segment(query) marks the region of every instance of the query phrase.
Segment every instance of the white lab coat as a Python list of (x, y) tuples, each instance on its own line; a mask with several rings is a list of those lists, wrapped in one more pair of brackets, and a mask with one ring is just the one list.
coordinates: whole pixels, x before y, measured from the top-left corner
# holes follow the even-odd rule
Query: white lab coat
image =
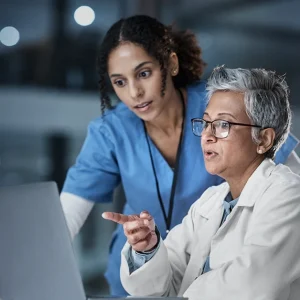
[[(126, 244), (122, 250), (121, 279), (124, 287), (131, 295), (146, 296), (150, 295), (161, 296), (184, 296), (192, 300), (287, 300), (300, 300), (300, 177), (292, 172), (284, 165), (275, 166), (274, 162), (266, 158), (252, 175), (243, 189), (238, 202), (225, 222), (219, 227), (223, 213), (223, 201), (229, 190), (228, 184), (224, 183), (218, 186), (209, 188), (199, 200), (195, 202), (181, 224), (172, 229), (165, 241), (161, 241), (159, 249), (151, 260), (130, 275), (126, 258), (131, 245)], [(209, 254), (211, 271), (201, 275), (203, 265)]]

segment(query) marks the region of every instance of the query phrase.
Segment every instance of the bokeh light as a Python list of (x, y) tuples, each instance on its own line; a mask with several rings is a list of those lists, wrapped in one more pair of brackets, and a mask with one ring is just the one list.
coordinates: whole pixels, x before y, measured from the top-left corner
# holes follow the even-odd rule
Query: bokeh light
[(93, 22), (95, 18), (95, 13), (93, 9), (91, 7), (87, 6), (80, 6), (80, 7), (76, 9), (74, 15), (75, 22), (82, 26), (87, 26), (93, 23)]
[(17, 44), (20, 38), (20, 36), (19, 31), (15, 28), (11, 26), (6, 26), (8, 27), (4, 27), (0, 32), (0, 41), (3, 45), (8, 46), (13, 46)]

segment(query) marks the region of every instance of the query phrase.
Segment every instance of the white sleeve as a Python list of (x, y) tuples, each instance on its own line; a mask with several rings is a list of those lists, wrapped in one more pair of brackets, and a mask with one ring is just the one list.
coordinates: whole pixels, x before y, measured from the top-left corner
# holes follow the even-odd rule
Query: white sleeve
[(292, 151), (290, 155), (288, 157), (285, 163), (291, 170), (292, 171), (297, 174), (300, 175), (300, 159), (298, 155), (297, 155), (295, 151)]
[(62, 192), (60, 196), (62, 207), (70, 233), (72, 239), (74, 238), (81, 228), (92, 209), (94, 205), (94, 203), (85, 199), (70, 193)]
[(169, 297), (177, 295), (180, 289), (183, 277), (186, 270), (190, 254), (194, 231), (193, 216), (195, 212), (193, 205), (181, 223), (172, 229), (164, 242), (160, 239), (160, 246), (150, 260), (132, 273), (130, 271), (130, 264), (128, 264), (128, 257), (131, 250), (131, 247), (128, 242), (125, 244), (121, 253), (121, 266), (120, 275), (122, 284), (125, 289), (130, 295), (139, 296), (152, 296)]

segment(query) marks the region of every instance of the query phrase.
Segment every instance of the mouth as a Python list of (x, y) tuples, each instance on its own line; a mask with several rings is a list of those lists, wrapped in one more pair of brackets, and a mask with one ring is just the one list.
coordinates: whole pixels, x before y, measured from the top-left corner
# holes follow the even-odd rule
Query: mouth
[(218, 153), (210, 150), (205, 150), (204, 152), (203, 150), (204, 156), (204, 158), (208, 160), (215, 158), (217, 155), (218, 157)]
[(153, 101), (147, 101), (149, 102), (144, 102), (138, 105), (134, 106), (134, 109), (139, 110), (137, 111), (143, 112), (148, 110)]

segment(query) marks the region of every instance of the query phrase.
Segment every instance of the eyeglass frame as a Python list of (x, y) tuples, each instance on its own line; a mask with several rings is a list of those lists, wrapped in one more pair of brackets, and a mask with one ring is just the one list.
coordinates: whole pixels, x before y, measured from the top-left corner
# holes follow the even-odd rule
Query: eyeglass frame
[[(194, 126), (193, 125), (195, 121), (202, 121), (206, 123), (206, 124), (210, 124), (212, 134), (217, 138), (219, 139), (223, 139), (228, 137), (230, 132), (231, 126), (234, 125), (252, 127), (264, 129), (262, 126), (249, 124), (239, 123), (231, 122), (226, 120), (218, 119), (211, 121), (207, 121), (201, 118), (193, 118), (192, 120), (191, 118), (192, 127), (192, 131), (195, 136), (200, 137), (202, 136), (202, 132), (208, 127), (202, 129), (201, 135), (199, 135), (195, 134), (194, 129), (193, 131)], [(228, 132), (227, 136), (223, 137), (218, 137), (216, 136), (212, 125), (214, 121), (220, 121), (225, 122), (229, 124)]]

